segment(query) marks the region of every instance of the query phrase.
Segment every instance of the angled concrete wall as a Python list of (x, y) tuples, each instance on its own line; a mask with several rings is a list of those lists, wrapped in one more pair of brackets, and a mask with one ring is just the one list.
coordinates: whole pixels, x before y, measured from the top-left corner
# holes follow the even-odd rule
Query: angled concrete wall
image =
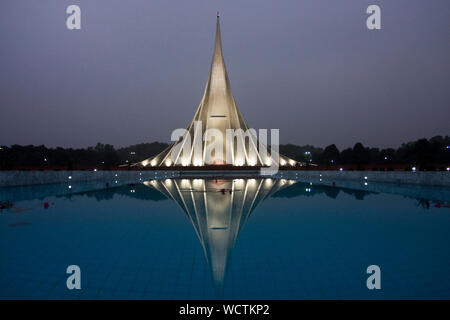
[[(181, 172), (173, 171), (0, 171), (0, 187), (4, 187), (47, 184), (73, 182), (108, 182), (112, 185), (116, 180), (118, 184), (131, 183), (137, 183), (148, 180), (161, 178), (201, 176), (219, 176), (256, 175), (257, 171), (247, 172), (220, 172), (210, 171), (206, 172), (186, 171)], [(419, 185), (450, 187), (450, 172), (428, 172), (370, 171), (281, 171), (275, 176), (284, 178), (321, 179), (329, 181), (363, 181), (365, 177), (372, 182)]]
[(153, 171), (68, 171), (0, 171), (0, 187), (26, 186), (31, 185), (41, 185), (45, 184), (87, 182), (100, 182), (113, 184), (136, 183), (157, 178), (169, 178), (177, 176), (178, 172), (164, 171), (157, 172)]
[(281, 172), (280, 175), (291, 178), (299, 177), (307, 179), (322, 179), (328, 181), (364, 181), (366, 176), (369, 181), (386, 183), (405, 184), (420, 185), (435, 186), (450, 187), (450, 171), (429, 172), (417, 171), (419, 172), (405, 171), (288, 171), (286, 172)]

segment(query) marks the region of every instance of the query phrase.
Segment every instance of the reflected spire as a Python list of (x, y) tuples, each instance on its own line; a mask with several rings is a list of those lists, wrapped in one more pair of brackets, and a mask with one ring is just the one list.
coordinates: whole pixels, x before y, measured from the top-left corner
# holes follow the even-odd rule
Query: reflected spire
[(211, 269), (216, 294), (221, 294), (228, 263), (231, 257), (231, 252), (234, 247), (239, 234), (251, 213), (260, 202), (279, 190), (294, 183), (294, 180), (280, 180), (263, 178), (247, 179), (177, 179), (155, 180), (144, 182), (145, 185), (153, 187), (174, 201), (186, 214), (193, 226), (203, 248), (208, 263)]

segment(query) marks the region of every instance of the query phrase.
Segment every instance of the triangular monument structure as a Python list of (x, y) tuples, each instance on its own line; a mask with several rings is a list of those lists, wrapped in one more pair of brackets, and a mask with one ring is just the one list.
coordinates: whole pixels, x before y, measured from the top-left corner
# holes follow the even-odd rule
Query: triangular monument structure
[[(240, 135), (233, 137), (233, 145), (224, 145), (223, 152), (218, 154), (212, 161), (205, 161), (206, 150), (210, 150), (212, 141), (201, 141), (201, 150), (195, 150), (196, 138), (204, 139), (205, 129), (214, 129), (226, 137), (227, 129), (240, 130), (245, 133), (249, 129), (240, 112), (233, 96), (222, 52), (221, 34), (218, 12), (216, 25), (215, 46), (209, 76), (203, 96), (192, 121), (187, 130), (192, 138), (192, 144), (188, 147), (188, 152), (182, 152), (184, 139), (175, 142), (159, 154), (155, 156), (134, 164), (134, 166), (147, 167), (197, 166), (216, 165), (247, 166), (270, 166), (276, 164), (280, 166), (295, 166), (303, 164), (278, 154), (267, 147), (267, 152), (262, 155), (258, 151), (258, 147), (265, 146), (255, 135)], [(228, 147), (231, 152), (225, 157), (225, 152)]]

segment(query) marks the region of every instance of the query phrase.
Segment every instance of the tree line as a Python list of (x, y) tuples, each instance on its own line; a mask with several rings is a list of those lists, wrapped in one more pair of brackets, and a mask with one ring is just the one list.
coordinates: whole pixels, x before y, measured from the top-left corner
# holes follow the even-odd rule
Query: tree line
[(404, 143), (397, 149), (391, 148), (386, 148), (382, 149), (374, 147), (365, 147), (362, 143), (358, 142), (352, 147), (345, 148), (341, 152), (334, 143), (324, 148), (317, 148), (313, 146), (303, 146), (301, 147), (290, 144), (280, 146), (281, 153), (296, 160), (308, 163), (314, 163), (323, 166), (353, 165), (357, 168), (366, 165), (378, 165), (388, 167), (395, 164), (400, 164), (413, 166), (417, 166), (417, 169), (432, 170), (433, 168), (438, 169), (441, 165), (450, 164), (450, 136), (436, 136), (429, 139), (420, 139), (412, 142)]
[[(359, 142), (352, 147), (339, 150), (334, 143), (324, 148), (315, 147), (310, 145), (300, 146), (290, 144), (280, 145), (280, 153), (298, 161), (325, 166), (353, 165), (357, 168), (367, 165), (379, 165), (386, 166), (397, 164), (415, 166), (419, 169), (432, 170), (433, 168), (437, 169), (450, 164), (450, 136), (436, 136), (430, 139), (420, 139), (412, 142), (404, 143), (397, 149), (391, 148), (382, 149), (373, 147), (367, 147)], [(88, 168), (109, 169), (122, 164), (138, 162), (157, 154), (166, 148), (169, 144), (157, 142), (143, 143), (116, 149), (112, 145), (99, 143), (94, 147), (76, 149), (59, 147), (55, 148), (48, 148), (43, 145), (39, 146), (30, 145), (26, 146), (15, 145), (0, 147), (0, 170), (8, 170), (22, 168), (45, 168), (58, 167), (66, 169)]]

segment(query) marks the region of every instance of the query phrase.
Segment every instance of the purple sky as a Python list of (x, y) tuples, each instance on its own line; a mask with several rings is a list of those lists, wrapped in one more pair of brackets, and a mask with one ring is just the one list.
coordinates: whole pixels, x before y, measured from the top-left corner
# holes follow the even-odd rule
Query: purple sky
[[(0, 145), (21, 144), (84, 147), (101, 142), (121, 146), (143, 142), (168, 141), (172, 130), (189, 124), (200, 101), (208, 75), (214, 42), (216, 11), (220, 9), (223, 51), (235, 99), (249, 126), (256, 128), (280, 128), (280, 143), (310, 144), (324, 146), (334, 143), (340, 148), (350, 146), (359, 141), (371, 146), (398, 146), (402, 142), (435, 135), (450, 135), (450, 0), (338, 0), (266, 1), (256, 0), (220, 1), (202, 0), (177, 1), (159, 0), (70, 0), (1, 0), (0, 5)], [(66, 28), (66, 7), (71, 4), (79, 4), (82, 11), (82, 30), (71, 31)], [(371, 31), (366, 28), (366, 9), (369, 4), (378, 4), (382, 11), (382, 30)]]

